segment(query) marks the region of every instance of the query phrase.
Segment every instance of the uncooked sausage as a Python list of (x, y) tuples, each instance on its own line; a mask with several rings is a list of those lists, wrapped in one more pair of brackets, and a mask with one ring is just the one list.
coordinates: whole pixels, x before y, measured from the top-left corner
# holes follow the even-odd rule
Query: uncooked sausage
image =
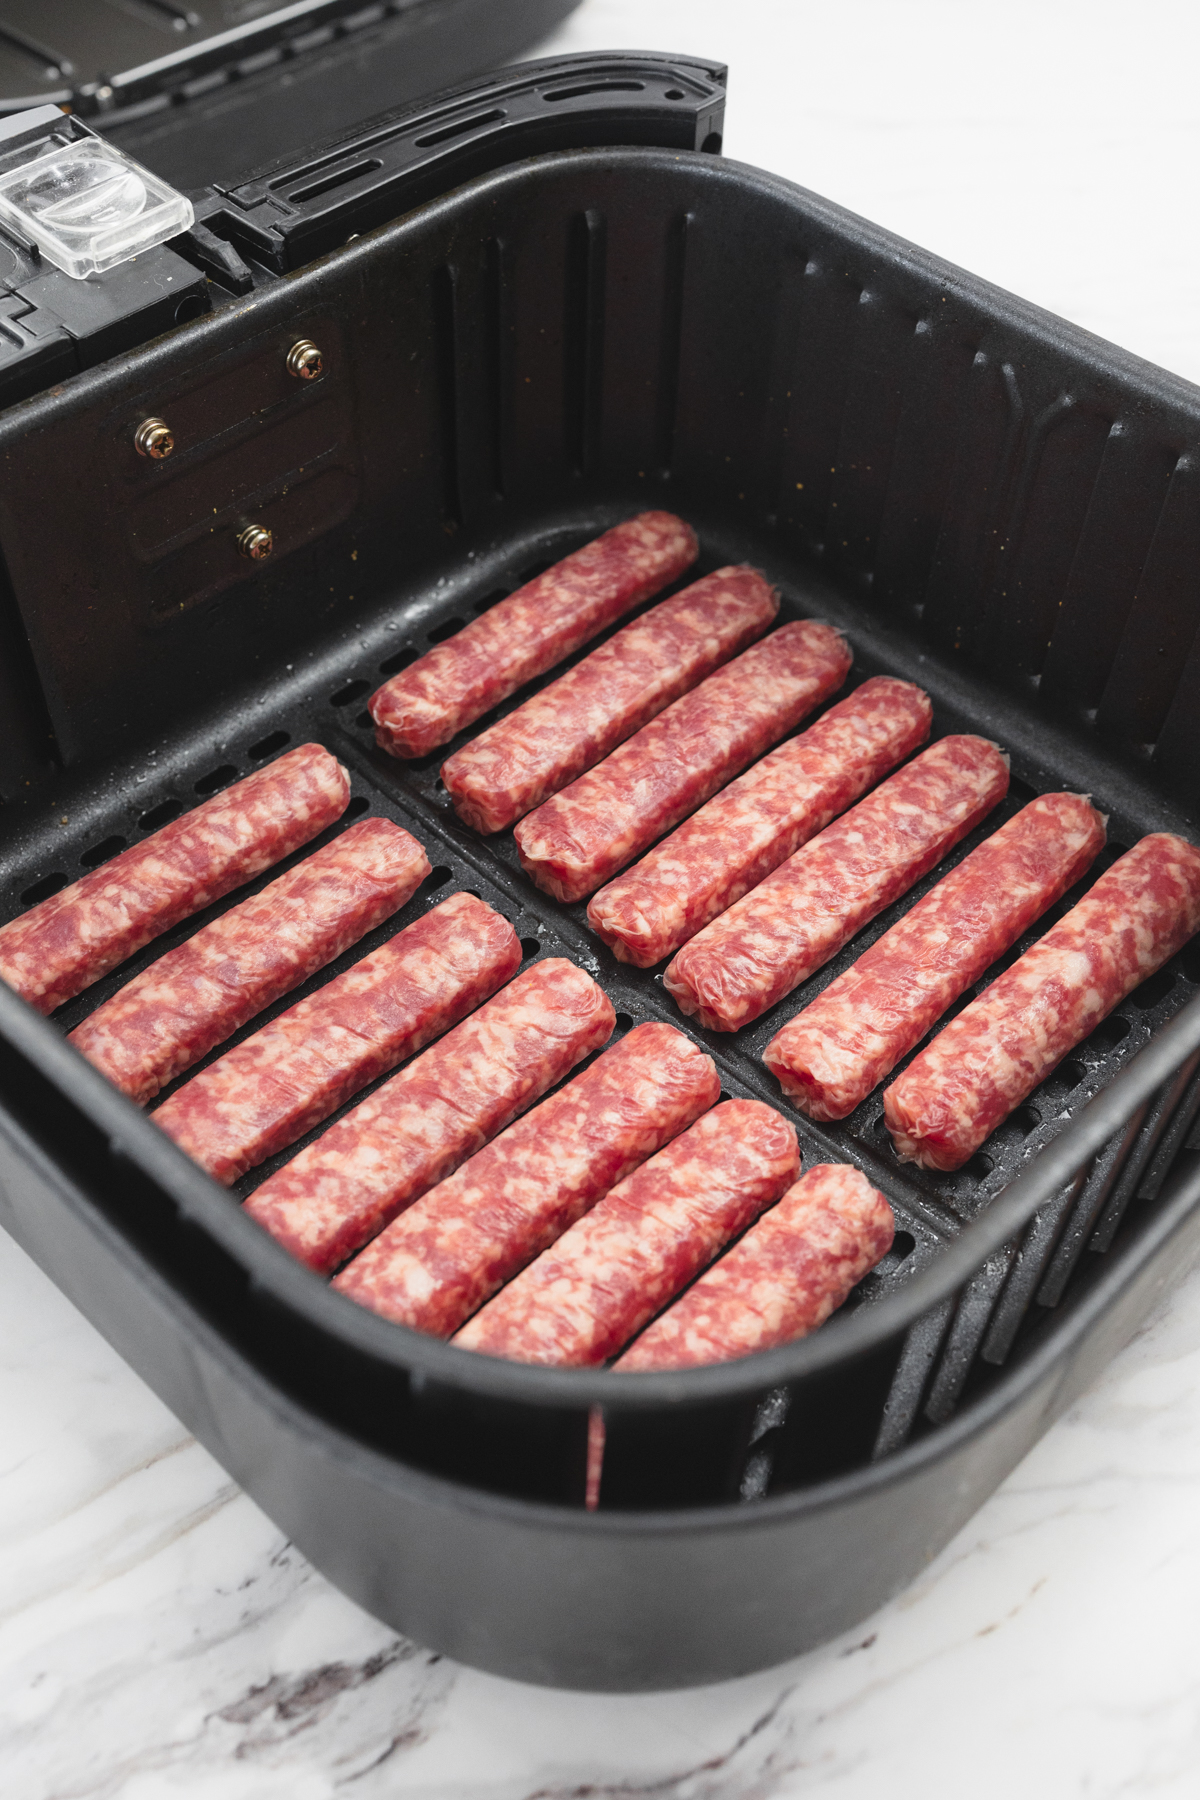
[(348, 1113), (254, 1191), (245, 1210), (301, 1260), (324, 1273), (334, 1269), (534, 1102), (611, 1035), (616, 1020), (613, 1006), (592, 978), (563, 958), (549, 958), (536, 963)]
[(499, 832), (593, 766), (631, 734), (769, 628), (778, 610), (778, 597), (763, 576), (749, 567), (724, 568), (661, 603), (619, 632), (558, 679), (461, 748), (442, 765), (441, 777), (462, 820), (483, 833)]
[(509, 1359), (563, 1366), (593, 1366), (613, 1356), (737, 1234), (794, 1182), (800, 1168), (795, 1128), (771, 1107), (754, 1100), (730, 1100), (713, 1108), (620, 1183), (477, 1313), (453, 1340), (458, 1346)]
[(189, 1080), (153, 1114), (154, 1122), (215, 1178), (226, 1185), (305, 1135), (358, 1091), (408, 1058), (475, 1010), (516, 973), (523, 955), (513, 926), (471, 893), (448, 898), (309, 998), (293, 1006)]
[(105, 975), (157, 936), (216, 901), (312, 839), (343, 814), (351, 791), (345, 769), (320, 745), (306, 743), (170, 823), (0, 929), (0, 977), (41, 1012), (48, 1013)]
[(808, 843), (741, 900), (681, 948), (665, 972), (665, 985), (685, 1011), (713, 1030), (734, 1031), (760, 1016), (818, 969), (874, 917), (928, 871), (1004, 797), (1008, 782), (1007, 762), (994, 745), (978, 737), (957, 736), (940, 739)]
[(895, 1224), (890, 1205), (859, 1170), (846, 1165), (821, 1164), (812, 1167), (746, 1235), (669, 1308), (613, 1366), (622, 1373), (680, 1368), (728, 1361), (789, 1342), (815, 1331), (892, 1246)]
[(541, 888), (562, 902), (571, 902), (590, 894), (787, 733), (844, 681), (852, 659), (843, 638), (828, 625), (806, 621), (783, 626), (678, 700), (586, 774), (522, 819), (513, 832), (523, 866)]
[(1105, 842), (1104, 820), (1084, 797), (1060, 793), (1036, 798), (974, 851), (770, 1041), (763, 1059), (802, 1111), (820, 1120), (844, 1119), (918, 1042), (948, 1007), (1084, 874)]
[(944, 1171), (962, 1167), (991, 1133), (1124, 997), (1163, 965), (1200, 927), (1200, 849), (1170, 833), (1146, 836), (1110, 868), (1068, 914), (941, 1031), (884, 1093), (885, 1118), (900, 1158)]
[(588, 922), (619, 959), (646, 968), (668, 956), (748, 892), (927, 739), (933, 710), (921, 689), (889, 677), (875, 677), (829, 709), (816, 724), (768, 754), (708, 802), (637, 863), (596, 893), (588, 905)]
[(223, 914), (133, 978), (71, 1033), (69, 1041), (132, 1100), (143, 1103), (274, 1001), (329, 963), (405, 904), (431, 868), (422, 846), (408, 833), (386, 819), (374, 818), (352, 825), (334, 841)]
[(698, 544), (690, 527), (668, 512), (648, 512), (623, 522), (548, 569), (431, 650), (376, 691), (369, 704), (379, 746), (396, 757), (416, 758), (444, 743), (534, 677), (555, 666), (606, 627), (680, 576), (695, 559)]
[(334, 1286), (388, 1318), (440, 1337), (450, 1336), (490, 1295), (594, 1205), (615, 1184), (713, 1105), (720, 1092), (714, 1063), (682, 1033), (662, 1023), (637, 1026), (592, 1065), (531, 1112), (413, 1206), (343, 1271)]

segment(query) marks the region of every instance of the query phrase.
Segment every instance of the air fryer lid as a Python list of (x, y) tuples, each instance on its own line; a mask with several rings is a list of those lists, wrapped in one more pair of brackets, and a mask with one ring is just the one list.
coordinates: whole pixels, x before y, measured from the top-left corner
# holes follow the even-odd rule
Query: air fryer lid
[(303, 149), (328, 133), (354, 127), (364, 116), (506, 62), (535, 44), (573, 11), (579, 0), (321, 0), (295, 0), (283, 6), (260, 0), (152, 0), (4, 0), (0, 7), (0, 115), (51, 102), (103, 126), (105, 133), (175, 186), (187, 188), (236, 176), (254, 162)]

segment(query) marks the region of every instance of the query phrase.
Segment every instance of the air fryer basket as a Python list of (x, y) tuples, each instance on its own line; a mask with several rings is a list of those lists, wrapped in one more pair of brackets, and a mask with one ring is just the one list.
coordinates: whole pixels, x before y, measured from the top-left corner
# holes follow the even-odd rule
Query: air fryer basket
[[(443, 753), (404, 765), (375, 750), (364, 698), (383, 679), (550, 561), (630, 511), (665, 505), (697, 526), (704, 569), (748, 559), (781, 587), (784, 617), (822, 616), (845, 629), (856, 653), (852, 684), (883, 671), (920, 682), (935, 702), (935, 732), (982, 731), (1012, 753), (1012, 795), (940, 872), (1038, 791), (1085, 790), (1109, 816), (1109, 846), (1090, 879), (1147, 830), (1197, 831), (1197, 391), (780, 180), (695, 149), (587, 146), (578, 108), (564, 148), (494, 169), (284, 276), (248, 251), (252, 292), (0, 415), (0, 540), (11, 583), (3, 653), (28, 706), (29, 788), (2, 811), (6, 918), (287, 746), (320, 740), (352, 771), (351, 818), (380, 812), (416, 832), (436, 868), (396, 925), (464, 887), (512, 918), (529, 957), (565, 954), (597, 974), (626, 1028), (647, 1017), (679, 1024), (716, 1057), (726, 1093), (765, 1097), (796, 1122), (805, 1159), (852, 1161), (889, 1195), (898, 1218), (896, 1249), (813, 1339), (720, 1368), (643, 1377), (525, 1367), (459, 1352), (360, 1310), (290, 1258), (62, 1039), (130, 970), (104, 980), (45, 1022), (0, 986), (0, 1219), (321, 1569), (379, 1617), (460, 1659), (525, 1679), (599, 1688), (673, 1686), (749, 1671), (823, 1641), (895, 1593), (940, 1548), (1200, 1251), (1200, 1155), (1189, 1146), (1200, 1095), (1200, 956), (1188, 950), (1123, 1004), (957, 1176), (899, 1166), (873, 1096), (839, 1127), (796, 1115), (758, 1059), (768, 1036), (933, 883), (928, 878), (777, 1011), (731, 1037), (695, 1030), (649, 972), (616, 963), (575, 907), (551, 903), (521, 873), (510, 834), (486, 842), (459, 824), (437, 779)], [(631, 107), (720, 81), (709, 64), (571, 58), (575, 93)], [(158, 467), (135, 456), (130, 433), (149, 414), (171, 422), (179, 449)], [(584, 1509), (588, 1418), (598, 1406), (607, 1425), (600, 1509)], [(281, 359), (299, 337), (321, 345), (325, 377), (289, 388)], [(280, 547), (262, 570), (236, 557), (236, 529), (262, 518)], [(62, 769), (38, 780), (38, 734), (51, 735)], [(371, 938), (299, 991), (310, 992), (372, 945)]]

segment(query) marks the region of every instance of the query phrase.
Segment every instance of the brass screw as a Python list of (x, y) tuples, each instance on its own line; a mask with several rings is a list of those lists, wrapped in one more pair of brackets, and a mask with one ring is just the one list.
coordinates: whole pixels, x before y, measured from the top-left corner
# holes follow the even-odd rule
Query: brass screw
[(311, 381), (319, 379), (323, 373), (324, 366), (322, 353), (314, 343), (307, 339), (301, 339), (294, 344), (287, 353), (286, 366), (289, 373), (302, 380)]
[(247, 525), (237, 536), (237, 545), (240, 553), (251, 560), (260, 561), (270, 556), (274, 548), (273, 535), (271, 531), (257, 524)]
[(171, 455), (174, 448), (174, 437), (169, 427), (161, 418), (151, 417), (144, 420), (138, 427), (134, 436), (135, 447), (140, 455), (156, 460), (161, 460)]

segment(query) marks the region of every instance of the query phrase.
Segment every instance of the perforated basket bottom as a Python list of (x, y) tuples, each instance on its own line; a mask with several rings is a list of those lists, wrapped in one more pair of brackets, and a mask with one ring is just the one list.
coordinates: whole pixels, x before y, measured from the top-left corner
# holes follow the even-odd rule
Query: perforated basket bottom
[[(1077, 741), (1036, 730), (1020, 700), (964, 685), (959, 672), (878, 622), (812, 571), (782, 560), (771, 543), (708, 533), (694, 578), (728, 561), (753, 560), (781, 588), (781, 621), (815, 615), (846, 629), (856, 656), (846, 692), (875, 673), (919, 681), (934, 698), (934, 738), (966, 729), (995, 739), (1012, 754), (1012, 786), (1006, 801), (938, 867), (777, 1008), (736, 1034), (708, 1033), (683, 1016), (662, 985), (662, 972), (620, 964), (587, 927), (584, 902), (564, 908), (540, 893), (521, 872), (511, 831), (486, 841), (458, 821), (437, 774), (445, 755), (545, 682), (535, 683), (445, 748), (412, 764), (392, 760), (377, 749), (365, 703), (375, 686), (598, 529), (573, 522), (483, 554), (455, 559), (408, 598), (357, 622), (299, 664), (278, 669), (269, 688), (217, 708), (200, 726), (88, 779), (64, 778), (55, 793), (8, 808), (6, 872), (0, 902), (9, 918), (295, 743), (318, 740), (344, 761), (351, 774), (353, 798), (331, 836), (367, 813), (393, 818), (425, 843), (434, 871), (400, 914), (246, 1027), (233, 1042), (315, 990), (453, 891), (472, 891), (512, 921), (529, 960), (565, 955), (592, 973), (614, 1000), (620, 1033), (647, 1019), (665, 1020), (699, 1041), (718, 1063), (725, 1095), (766, 1099), (795, 1123), (804, 1160), (854, 1163), (889, 1197), (898, 1219), (895, 1247), (846, 1304), (867, 1305), (904, 1282), (1021, 1170), (1035, 1152), (1200, 988), (1200, 949), (1192, 945), (1121, 1005), (955, 1175), (900, 1165), (884, 1128), (879, 1090), (841, 1124), (815, 1124), (793, 1109), (759, 1059), (768, 1039), (953, 866), (1038, 792), (1086, 787), (1109, 818), (1110, 842), (1090, 873), (949, 1011), (950, 1018), (1060, 916), (1145, 831), (1188, 827), (1133, 770), (1106, 763)], [(895, 1449), (916, 1426), (948, 1418), (980, 1358), (999, 1365), (1069, 1289), (1083, 1250), (1107, 1248), (1131, 1199), (1152, 1197), (1188, 1133), (1200, 1092), (1189, 1068), (1129, 1137), (1123, 1176), (1105, 1184), (1104, 1171), (1033, 1222), (1021, 1252), (992, 1260), (963, 1298), (915, 1327), (898, 1371), (876, 1453)], [(242, 890), (152, 944), (54, 1016), (68, 1032), (136, 972), (243, 896)], [(766, 1490), (771, 1468), (762, 1445), (780, 1422), (777, 1399), (765, 1405), (740, 1491), (748, 1499)], [(326, 1127), (321, 1128), (238, 1183), (241, 1199)], [(255, 888), (276, 877), (285, 863), (263, 874)]]

